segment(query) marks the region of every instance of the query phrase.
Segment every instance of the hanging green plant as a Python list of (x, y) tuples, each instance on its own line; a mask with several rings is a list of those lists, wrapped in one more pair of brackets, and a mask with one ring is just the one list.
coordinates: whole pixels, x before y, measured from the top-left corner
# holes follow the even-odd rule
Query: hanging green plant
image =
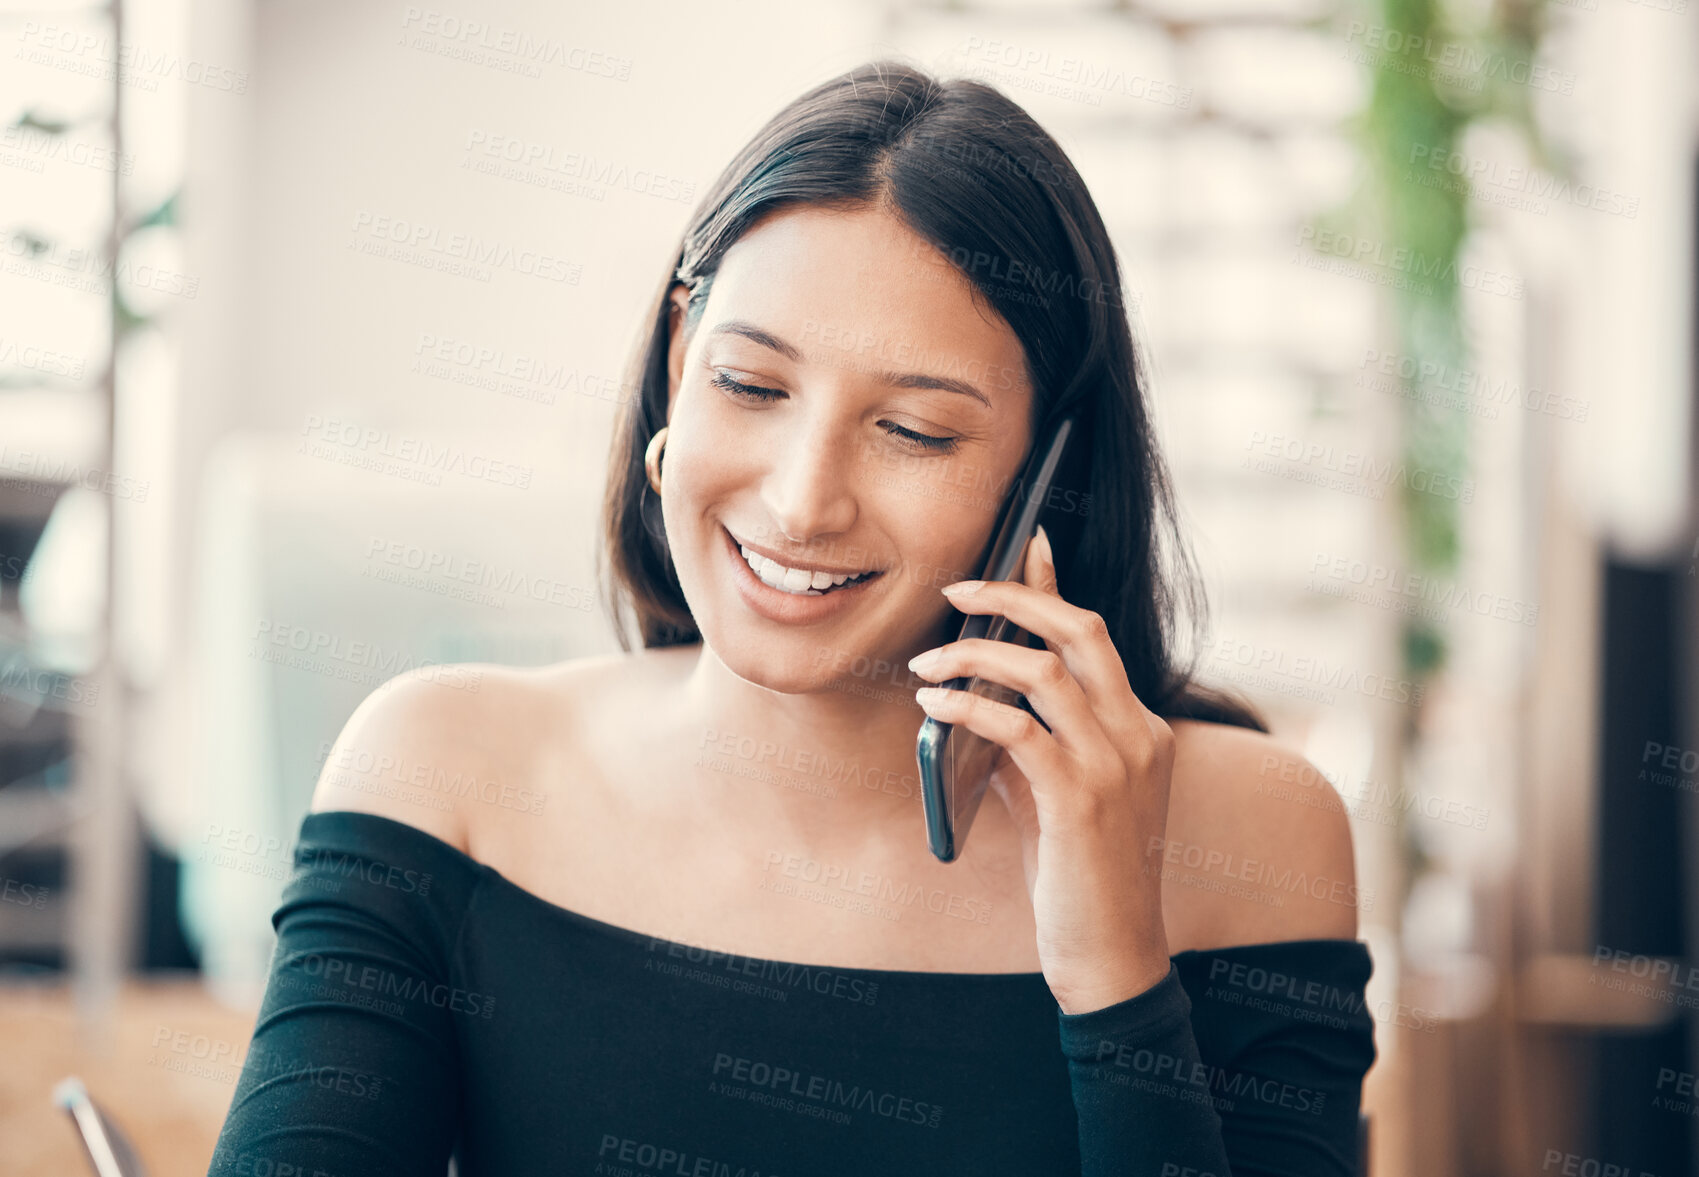
[[(1431, 0), (1379, 0), (1369, 20), (1355, 19), (1344, 36), (1353, 57), (1367, 65), (1371, 82), (1369, 102), (1352, 126), (1371, 176), (1353, 204), (1318, 219), (1317, 231), (1351, 232), (1371, 247), (1373, 258), (1396, 271), (1387, 275), (1401, 356), (1413, 362), (1399, 365), (1400, 477), (1396, 479), (1405, 563), (1413, 571), (1438, 578), (1454, 575), (1459, 565), (1461, 495), (1448, 493), (1468, 480), (1471, 408), (1446, 381), (1470, 367), (1459, 276), (1470, 223), (1470, 185), (1466, 176), (1432, 168), (1432, 161), (1456, 158), (1472, 125), (1490, 119), (1523, 135), (1531, 158), (1554, 173), (1564, 174), (1540, 136), (1531, 105), (1546, 0), (1493, 4), (1481, 14), (1481, 23), (1468, 28)], [(1409, 680), (1422, 685), (1443, 669), (1447, 654), (1446, 633), (1436, 622), (1408, 614), (1401, 620), (1402, 669)]]

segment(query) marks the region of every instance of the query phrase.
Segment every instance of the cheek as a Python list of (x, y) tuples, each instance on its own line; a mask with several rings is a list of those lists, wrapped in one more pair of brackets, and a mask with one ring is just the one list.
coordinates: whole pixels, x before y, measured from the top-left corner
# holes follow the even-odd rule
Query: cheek
[(970, 457), (948, 462), (897, 455), (867, 463), (863, 470), (864, 501), (877, 502), (880, 515), (890, 521), (889, 533), (898, 538), (912, 565), (925, 564), (928, 576), (936, 568), (945, 577), (940, 584), (978, 576), (980, 559), (995, 529), (1002, 504), (994, 471)]
[(917, 504), (911, 500), (902, 505), (902, 514), (888, 517), (901, 519), (898, 531), (906, 574), (904, 579), (912, 588), (933, 595), (946, 584), (975, 577), (980, 573), (979, 559), (990, 538), (990, 523), (982, 514), (953, 503)]
[(681, 500), (687, 498), (693, 502), (716, 495), (745, 481), (750, 474), (747, 439), (721, 416), (685, 409), (682, 403), (674, 414), (663, 460), (663, 483), (671, 494), (676, 490)]

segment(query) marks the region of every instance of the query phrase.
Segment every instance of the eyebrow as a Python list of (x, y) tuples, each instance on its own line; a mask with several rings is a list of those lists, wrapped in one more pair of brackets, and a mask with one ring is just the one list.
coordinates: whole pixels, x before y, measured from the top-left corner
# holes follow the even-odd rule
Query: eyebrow
[[(921, 389), (933, 389), (958, 393), (974, 398), (989, 408), (994, 407), (989, 399), (974, 385), (962, 380), (916, 372), (873, 371), (869, 374), (890, 386)], [(719, 324), (710, 332), (710, 336), (731, 335), (742, 337), (771, 350), (795, 362), (802, 362), (804, 358), (799, 349), (756, 325), (742, 320), (728, 320)]]

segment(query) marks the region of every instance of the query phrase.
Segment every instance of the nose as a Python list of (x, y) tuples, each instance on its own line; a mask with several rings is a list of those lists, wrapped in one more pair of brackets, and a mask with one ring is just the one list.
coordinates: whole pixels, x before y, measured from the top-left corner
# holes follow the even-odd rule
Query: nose
[(793, 542), (803, 545), (821, 536), (847, 532), (857, 519), (858, 509), (853, 478), (855, 444), (848, 431), (826, 418), (811, 422), (799, 419), (797, 429), (780, 440), (762, 483), (762, 501), (774, 526)]

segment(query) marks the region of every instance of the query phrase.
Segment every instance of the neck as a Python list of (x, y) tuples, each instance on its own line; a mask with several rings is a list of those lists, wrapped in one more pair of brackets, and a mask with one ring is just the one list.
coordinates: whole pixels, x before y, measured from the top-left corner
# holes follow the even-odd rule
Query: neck
[(908, 671), (904, 660), (868, 667), (865, 660), (843, 670), (832, 681), (805, 693), (786, 693), (739, 678), (704, 641), (683, 689), (689, 711), (700, 730), (692, 733), (698, 763), (738, 777), (749, 789), (735, 791), (739, 804), (764, 813), (804, 838), (830, 837), (832, 841), (862, 844), (878, 840), (924, 847), (922, 800), (914, 743), (925, 714), (914, 699), (914, 690), (928, 683)]

